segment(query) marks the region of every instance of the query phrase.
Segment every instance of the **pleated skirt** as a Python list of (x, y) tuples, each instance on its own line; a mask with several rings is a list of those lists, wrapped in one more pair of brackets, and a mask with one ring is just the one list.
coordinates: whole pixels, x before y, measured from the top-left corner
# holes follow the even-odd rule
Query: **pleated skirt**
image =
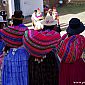
[(58, 85), (59, 77), (59, 72), (58, 61), (57, 63), (58, 59), (56, 59), (55, 54), (52, 52), (51, 52), (46, 55), (47, 57), (42, 61), (44, 62), (39, 63), (35, 61), (35, 57), (34, 56), (30, 56), (29, 60), (28, 64), (29, 62), (29, 85)]
[(85, 85), (85, 64), (82, 59), (80, 59), (78, 60), (73, 63), (61, 63), (60, 67), (59, 78), (59, 85)]
[(29, 55), (27, 51), (23, 48), (20, 48), (18, 49), (14, 52), (12, 48), (7, 55), (7, 56), (4, 57), (3, 67), (1, 68), (3, 68), (2, 71), (2, 85), (29, 85), (29, 81), (28, 68), (28, 61)]

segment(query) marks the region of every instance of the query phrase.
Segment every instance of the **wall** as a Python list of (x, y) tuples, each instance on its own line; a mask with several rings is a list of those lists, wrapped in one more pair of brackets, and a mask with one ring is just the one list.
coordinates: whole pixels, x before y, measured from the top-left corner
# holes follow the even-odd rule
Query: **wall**
[[(31, 15), (35, 9), (40, 8), (41, 12), (43, 12), (43, 0), (37, 0), (39, 1), (33, 0), (20, 0), (20, 8), (23, 12), (23, 15), (26, 16)], [(14, 2), (14, 0), (7, 0), (8, 2), (8, 9), (9, 11), (8, 18), (12, 18), (11, 17), (14, 13), (15, 9)]]
[(40, 8), (41, 12), (43, 12), (43, 0), (20, 0), (20, 8), (23, 12), (24, 17), (25, 16), (32, 15), (33, 11), (38, 8)]
[(14, 13), (15, 10), (14, 5), (14, 0), (8, 0), (8, 4), (9, 14), (9, 18), (11, 18), (11, 17)]

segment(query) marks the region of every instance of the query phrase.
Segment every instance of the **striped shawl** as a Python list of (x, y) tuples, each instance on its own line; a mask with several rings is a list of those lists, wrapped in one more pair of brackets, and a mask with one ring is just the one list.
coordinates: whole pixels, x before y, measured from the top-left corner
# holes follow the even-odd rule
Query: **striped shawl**
[(35, 30), (28, 30), (27, 32), (26, 30), (24, 37), (23, 38), (23, 42), (25, 47), (28, 51), (29, 53), (30, 51), (30, 54), (39, 58), (40, 58), (51, 51), (52, 49), (58, 46), (58, 41), (61, 37), (60, 34), (53, 30), (51, 31), (45, 30), (47, 31), (41, 31), (39, 32)]
[(7, 28), (2, 29), (0, 30), (0, 34), (2, 38), (5, 42), (7, 45), (7, 46), (12, 47), (18, 47), (22, 45), (23, 43), (22, 42), (22, 38), (24, 34), (25, 30), (27, 30), (27, 27), (26, 27), (22, 25), (18, 26), (11, 26)]
[(82, 54), (84, 49), (85, 49), (85, 42), (84, 44), (85, 40), (84, 36), (80, 35), (73, 35), (73, 36), (66, 38), (63, 42), (61, 46), (58, 54), (59, 56), (62, 60), (62, 62), (71, 63), (72, 63), (81, 57)]

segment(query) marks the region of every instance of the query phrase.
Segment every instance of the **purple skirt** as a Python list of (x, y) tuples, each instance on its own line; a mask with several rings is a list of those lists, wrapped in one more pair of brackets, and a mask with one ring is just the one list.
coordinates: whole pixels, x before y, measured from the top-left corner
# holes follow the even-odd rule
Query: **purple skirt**
[(76, 62), (72, 63), (61, 63), (60, 67), (59, 80), (59, 85), (85, 85), (85, 64), (82, 59), (77, 60)]

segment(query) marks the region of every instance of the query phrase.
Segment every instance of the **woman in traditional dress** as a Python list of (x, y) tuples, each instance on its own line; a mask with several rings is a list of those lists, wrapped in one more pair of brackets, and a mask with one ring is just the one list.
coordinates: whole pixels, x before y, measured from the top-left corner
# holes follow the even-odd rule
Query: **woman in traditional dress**
[(59, 62), (58, 58), (55, 54), (55, 51), (54, 50), (57, 46), (58, 41), (61, 37), (59, 33), (55, 31), (55, 29), (50, 26), (55, 25), (56, 25), (57, 22), (50, 17), (49, 20), (49, 22), (46, 22), (46, 19), (41, 22), (43, 23), (41, 24), (46, 25), (50, 27), (46, 29), (44, 26), (44, 28), (45, 30), (38, 31), (34, 30), (30, 30), (26, 31), (23, 39), (24, 45), (26, 49), (30, 54), (30, 57), (28, 62), (29, 64), (29, 85), (58, 85), (58, 81), (59, 75), (58, 77), (59, 70), (58, 66)]
[(7, 47), (5, 50), (5, 51), (7, 54), (4, 59), (2, 70), (2, 85), (27, 85), (29, 84), (28, 79), (29, 81), (28, 76), (28, 63), (29, 53), (24, 49), (22, 45), (23, 45), (22, 39), (25, 31), (29, 29), (28, 28), (22, 24), (17, 25), (19, 26), (10, 26), (6, 28), (1, 29), (0, 32), (1, 36), (5, 43)]
[(22, 45), (22, 38), (24, 34), (25, 30), (29, 29), (24, 25), (23, 24), (23, 18), (22, 11), (18, 10), (19, 11), (15, 11), (13, 17), (12, 15), (13, 22), (13, 26), (8, 26), (8, 27), (1, 30), (1, 35), (4, 41), (7, 41), (5, 42), (6, 44), (5, 51), (6, 53), (8, 49), (9, 51), (10, 47), (18, 47)]
[(61, 62), (60, 66), (59, 81), (59, 85), (83, 85), (81, 84), (85, 81), (85, 56), (83, 56), (84, 58), (83, 57), (82, 59), (82, 55), (85, 49), (85, 42), (84, 44), (85, 40), (85, 37), (79, 34), (82, 33), (85, 29), (85, 27), (82, 22), (79, 22), (81, 21), (77, 18), (73, 18), (69, 21), (69, 25), (66, 31), (67, 31), (67, 35), (65, 39), (60, 43), (60, 49), (57, 50), (59, 50), (58, 53), (59, 58), (60, 56)]

